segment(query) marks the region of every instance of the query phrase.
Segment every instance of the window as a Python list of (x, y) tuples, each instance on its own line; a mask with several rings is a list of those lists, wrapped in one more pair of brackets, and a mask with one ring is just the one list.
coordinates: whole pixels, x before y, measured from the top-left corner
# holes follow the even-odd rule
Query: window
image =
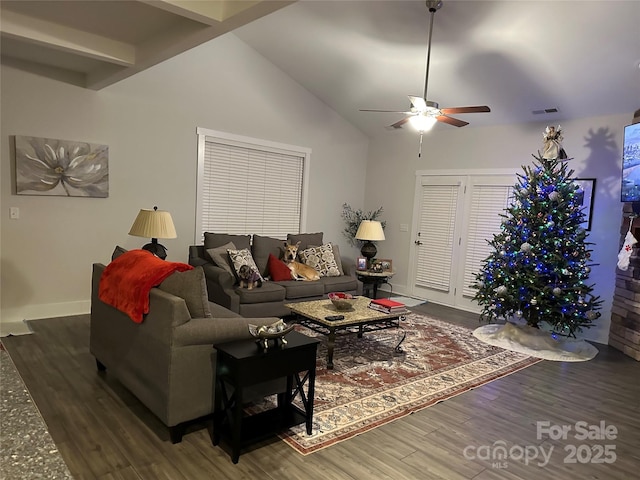
[(285, 239), (288, 233), (298, 233), (304, 230), (306, 189), (311, 149), (281, 144), (198, 128), (198, 155), (197, 210), (195, 243), (202, 243), (204, 232), (212, 232), (234, 234), (256, 234)]

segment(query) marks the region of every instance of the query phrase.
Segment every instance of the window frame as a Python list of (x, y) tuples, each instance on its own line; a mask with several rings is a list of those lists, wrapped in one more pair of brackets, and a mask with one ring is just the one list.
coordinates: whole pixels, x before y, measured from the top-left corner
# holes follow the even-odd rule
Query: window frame
[[(206, 142), (212, 142), (237, 147), (269, 152), (272, 153), (297, 156), (302, 158), (302, 183), (301, 187), (299, 228), (299, 232), (287, 232), (292, 234), (304, 232), (306, 228), (309, 182), (309, 173), (311, 165), (311, 148), (292, 145), (261, 139), (198, 127), (196, 130), (197, 138), (196, 210), (194, 238), (195, 244), (202, 244), (204, 240), (203, 219), (203, 208), (205, 156)], [(261, 232), (242, 232), (246, 234), (261, 234)], [(221, 233), (232, 233), (230, 232), (217, 232)]]

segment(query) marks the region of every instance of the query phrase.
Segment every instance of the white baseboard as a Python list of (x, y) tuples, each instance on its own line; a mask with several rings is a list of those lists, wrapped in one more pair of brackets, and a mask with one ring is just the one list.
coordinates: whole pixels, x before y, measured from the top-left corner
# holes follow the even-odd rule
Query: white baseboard
[[(26, 326), (24, 323), (27, 320), (31, 320), (60, 317), (74, 315), (86, 314), (90, 312), (90, 300), (82, 301), (58, 303), (33, 305), (28, 305), (21, 307), (7, 308), (3, 308), (0, 313), (0, 335), (4, 336), (10, 333), (17, 335), (30, 332), (24, 330)], [(19, 331), (23, 331), (23, 333), (13, 333), (12, 330)]]
[(18, 322), (6, 322), (2, 321), (0, 324), (0, 337), (3, 337), (11, 335), (24, 335), (32, 333), (26, 321)]

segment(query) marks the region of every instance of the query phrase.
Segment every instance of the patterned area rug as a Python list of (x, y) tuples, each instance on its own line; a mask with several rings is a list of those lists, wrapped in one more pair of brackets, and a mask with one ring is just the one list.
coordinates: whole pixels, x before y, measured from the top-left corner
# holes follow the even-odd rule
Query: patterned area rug
[[(516, 371), (541, 361), (526, 355), (489, 345), (475, 338), (471, 330), (411, 312), (401, 324), (407, 336), (402, 345), (403, 353), (395, 353), (394, 348), (401, 335), (399, 330), (393, 329), (367, 333), (362, 338), (349, 334), (337, 338), (334, 354), (334, 370), (326, 370), (326, 337), (320, 336), (322, 342), (319, 347), (314, 408), (313, 434), (308, 437), (302, 424), (282, 434), (282, 439), (299, 452), (305, 455), (345, 440)], [(300, 331), (310, 336), (319, 336), (310, 330), (299, 326)]]

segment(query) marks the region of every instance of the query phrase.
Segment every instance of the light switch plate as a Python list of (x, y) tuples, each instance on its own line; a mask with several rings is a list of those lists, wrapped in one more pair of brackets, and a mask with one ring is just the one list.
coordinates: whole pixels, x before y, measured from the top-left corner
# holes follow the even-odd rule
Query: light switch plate
[(10, 219), (18, 219), (19, 217), (19, 208), (17, 207), (10, 207)]
[(409, 228), (408, 224), (400, 224), (400, 231), (404, 232), (408, 232)]

